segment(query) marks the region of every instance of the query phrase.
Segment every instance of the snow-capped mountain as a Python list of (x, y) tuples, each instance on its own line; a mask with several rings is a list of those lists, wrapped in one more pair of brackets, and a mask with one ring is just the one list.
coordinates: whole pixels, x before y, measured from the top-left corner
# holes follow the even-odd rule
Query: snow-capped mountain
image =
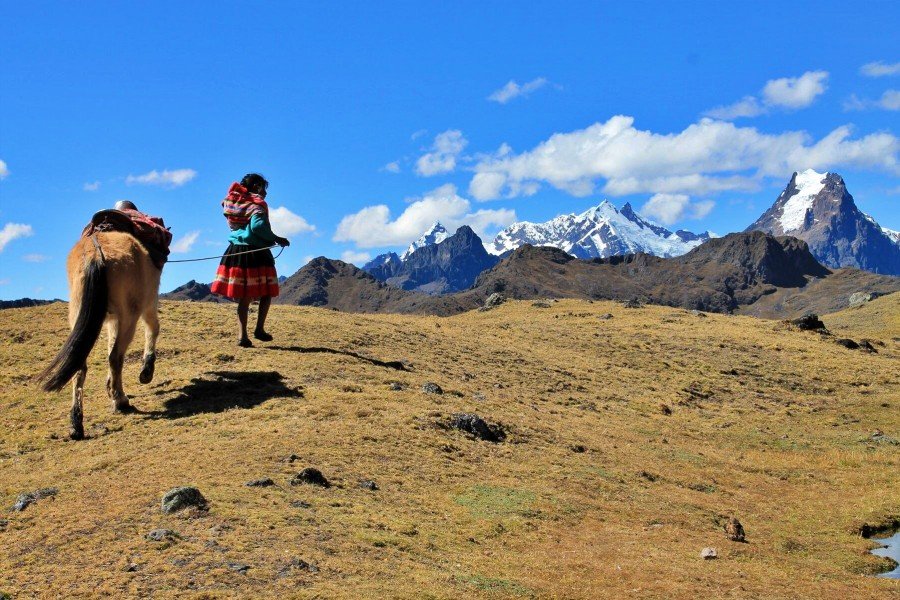
[(404, 253), (400, 255), (401, 261), (405, 261), (415, 250), (426, 246), (438, 244), (446, 239), (451, 235), (440, 222), (435, 222), (422, 236), (411, 244)]
[(521, 222), (515, 223), (499, 233), (487, 247), (488, 252), (497, 255), (502, 255), (525, 244), (557, 247), (578, 258), (606, 257), (641, 252), (662, 257), (671, 257), (683, 254), (716, 235), (709, 232), (697, 234), (682, 230), (674, 232), (640, 217), (627, 202), (620, 211), (609, 201), (604, 201), (598, 205), (580, 214), (565, 214), (543, 223)]
[(871, 217), (858, 209), (841, 176), (836, 173), (820, 173), (810, 169), (802, 172), (795, 172), (784, 190), (773, 205), (750, 226), (746, 231), (759, 230), (775, 235), (790, 235), (806, 241), (813, 255), (822, 263), (832, 268), (853, 267), (883, 274), (900, 275), (900, 247), (897, 232), (884, 229)]

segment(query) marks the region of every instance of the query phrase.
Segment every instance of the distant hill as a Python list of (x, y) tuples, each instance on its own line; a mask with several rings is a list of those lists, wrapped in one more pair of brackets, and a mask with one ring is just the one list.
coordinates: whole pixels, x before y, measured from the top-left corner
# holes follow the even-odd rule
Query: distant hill
[(211, 293), (210, 284), (200, 283), (194, 280), (191, 280), (185, 284), (176, 288), (170, 292), (161, 294), (160, 298), (168, 300), (175, 300), (199, 302), (212, 302), (217, 303), (230, 302), (227, 298)]
[(900, 275), (900, 238), (895, 231), (883, 228), (871, 217), (858, 209), (841, 176), (836, 173), (818, 173), (810, 169), (802, 172), (795, 172), (784, 190), (773, 205), (750, 226), (746, 231), (762, 231), (776, 235), (792, 235), (807, 242), (813, 255), (822, 263), (833, 268), (852, 267), (882, 274)]
[(61, 302), (63, 301), (58, 299), (50, 300), (46, 300), (26, 298), (20, 298), (22, 299), (8, 300), (0, 300), (0, 310), (12, 308), (22, 308), (27, 307), (40, 306), (57, 302)]

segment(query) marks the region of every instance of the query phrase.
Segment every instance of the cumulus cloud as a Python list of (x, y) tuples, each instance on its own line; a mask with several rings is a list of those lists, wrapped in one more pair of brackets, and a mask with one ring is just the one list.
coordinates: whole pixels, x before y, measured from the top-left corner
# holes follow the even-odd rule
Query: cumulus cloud
[(93, 181), (95, 182), (83, 183), (83, 190), (89, 192), (98, 191), (101, 186), (101, 181)]
[(515, 98), (520, 97), (526, 97), (533, 92), (545, 86), (548, 82), (546, 78), (540, 77), (520, 85), (512, 79), (505, 85), (488, 96), (488, 100), (502, 104), (505, 104)]
[(839, 127), (817, 142), (803, 131), (790, 131), (777, 134), (764, 134), (754, 128), (737, 126), (729, 122), (704, 119), (677, 133), (662, 134), (635, 128), (633, 117), (619, 115), (584, 129), (566, 133), (557, 133), (531, 150), (520, 154), (508, 153), (485, 158), (476, 165), (468, 190), (478, 201), (532, 194), (535, 186), (544, 183), (577, 196), (593, 193), (597, 180), (606, 180), (604, 191), (612, 195), (638, 192), (703, 194), (719, 191), (752, 189), (758, 179), (767, 176), (784, 179), (793, 171), (810, 168), (825, 170), (841, 167), (882, 170), (900, 175), (900, 139), (883, 131), (853, 139), (850, 126)]
[(427, 135), (428, 131), (427, 129), (419, 129), (411, 134), (410, 139), (410, 140), (414, 141), (426, 135)]
[(457, 194), (457, 188), (451, 184), (446, 184), (411, 202), (401, 214), (394, 219), (387, 205), (377, 205), (366, 207), (356, 213), (344, 217), (339, 224), (333, 239), (339, 242), (354, 242), (358, 247), (367, 248), (405, 245), (416, 239), (437, 220), (451, 231), (464, 224), (468, 225), (482, 237), (492, 228), (502, 228), (516, 221), (515, 211), (506, 209), (471, 211), (471, 202)]
[(341, 255), (341, 260), (344, 262), (353, 264), (357, 266), (361, 266), (368, 262), (371, 258), (370, 253), (351, 250), (346, 250)]
[(745, 117), (752, 117), (767, 113), (773, 107), (788, 109), (798, 109), (808, 106), (828, 88), (826, 84), (829, 74), (825, 71), (809, 71), (798, 77), (790, 78), (781, 78), (767, 81), (761, 92), (762, 101), (755, 96), (749, 95), (735, 103), (714, 108), (705, 112), (704, 116), (717, 119), (730, 120)]
[(39, 254), (27, 254), (22, 257), (24, 261), (32, 263), (41, 263), (47, 261), (50, 257), (45, 255)]
[(701, 219), (710, 213), (715, 205), (713, 201), (707, 200), (692, 202), (689, 196), (685, 194), (670, 194), (660, 193), (653, 196), (646, 202), (640, 210), (640, 214), (666, 225), (671, 225), (686, 218)]
[(200, 231), (191, 231), (173, 242), (170, 247), (172, 253), (188, 253), (190, 251), (200, 235)]
[(292, 212), (285, 207), (282, 206), (269, 210), (269, 216), (273, 231), (278, 234), (284, 236), (313, 232), (315, 230), (315, 226), (308, 223), (303, 217)]
[(382, 167), (382, 170), (387, 172), (397, 174), (395, 173), (400, 173), (401, 169), (398, 161), (394, 161), (387, 164)]
[(419, 175), (428, 176), (451, 172), (456, 169), (457, 158), (468, 143), (459, 130), (448, 130), (437, 135), (429, 152), (421, 156), (416, 163), (416, 171)]
[(0, 252), (2, 252), (8, 244), (16, 239), (32, 236), (33, 234), (33, 230), (31, 226), (26, 224), (6, 223), (2, 229), (0, 229)]
[(6, 161), (0, 160), (0, 180), (5, 179), (9, 174), (9, 172)]
[(128, 175), (125, 180), (126, 185), (151, 185), (174, 188), (179, 187), (184, 185), (196, 177), (197, 173), (194, 169), (178, 169), (174, 170), (165, 170), (161, 171), (153, 170), (147, 173), (140, 175)]
[(896, 90), (886, 90), (879, 99), (875, 100), (860, 98), (853, 93), (848, 100), (844, 102), (844, 109), (850, 111), (874, 109), (880, 109), (892, 111), (900, 110), (900, 91)]
[(860, 67), (860, 72), (864, 75), (870, 77), (878, 77), (900, 75), (900, 62), (888, 64), (881, 61), (868, 63)]

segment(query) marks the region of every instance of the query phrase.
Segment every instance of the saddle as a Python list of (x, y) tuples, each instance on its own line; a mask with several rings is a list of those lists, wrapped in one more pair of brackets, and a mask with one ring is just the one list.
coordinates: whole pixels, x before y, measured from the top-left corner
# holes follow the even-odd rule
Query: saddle
[(105, 209), (95, 213), (90, 222), (82, 231), (82, 237), (89, 237), (98, 232), (121, 232), (131, 234), (144, 246), (155, 266), (161, 270), (167, 261), (172, 235), (161, 218), (147, 215), (136, 210), (125, 210)]

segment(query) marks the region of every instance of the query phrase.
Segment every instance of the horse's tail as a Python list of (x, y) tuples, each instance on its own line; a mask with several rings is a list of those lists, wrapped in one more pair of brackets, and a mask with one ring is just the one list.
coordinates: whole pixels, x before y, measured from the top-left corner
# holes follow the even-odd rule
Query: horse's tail
[(98, 260), (91, 260), (85, 268), (83, 276), (81, 300), (76, 322), (62, 348), (50, 364), (38, 377), (43, 381), (42, 388), (46, 391), (57, 391), (63, 388), (74, 375), (85, 366), (88, 357), (98, 338), (107, 314), (108, 302), (108, 286), (106, 265), (102, 258)]

